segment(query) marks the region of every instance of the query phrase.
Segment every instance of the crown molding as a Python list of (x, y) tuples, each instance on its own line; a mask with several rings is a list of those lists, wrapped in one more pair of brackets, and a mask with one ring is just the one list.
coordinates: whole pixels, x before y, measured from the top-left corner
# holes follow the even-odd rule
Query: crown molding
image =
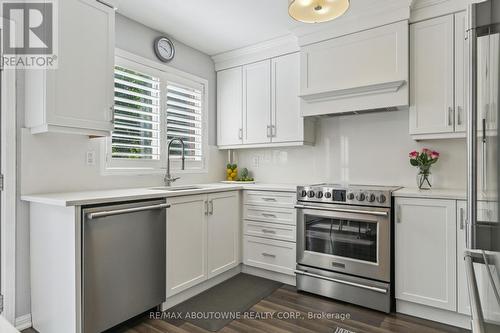
[(414, 0), (412, 4), (411, 11), (410, 22), (413, 23), (420, 21), (425, 20), (436, 17), (450, 14), (466, 10), (468, 0)]
[(381, 6), (379, 2), (373, 2), (370, 6), (365, 5), (362, 10), (358, 10), (355, 14), (351, 13), (343, 16), (331, 22), (314, 25), (301, 26), (292, 30), (293, 34), (297, 36), (299, 45), (303, 46), (329, 39), (338, 37), (349, 34), (409, 19), (410, 15), (410, 6), (413, 0), (388, 0)]
[(218, 71), (262, 60), (271, 58), (290, 53), (298, 52), (299, 48), (296, 36), (291, 34), (276, 38), (259, 43), (246, 47), (218, 54), (211, 57), (214, 62), (216, 71)]

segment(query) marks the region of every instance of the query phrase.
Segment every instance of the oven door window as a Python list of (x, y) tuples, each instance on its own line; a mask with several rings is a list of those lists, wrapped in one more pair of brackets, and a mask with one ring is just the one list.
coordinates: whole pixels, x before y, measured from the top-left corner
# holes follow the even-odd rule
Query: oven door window
[(364, 261), (375, 263), (377, 262), (377, 252), (378, 232), (377, 223), (373, 222), (341, 219), (310, 215), (305, 214), (305, 250), (308, 251)]

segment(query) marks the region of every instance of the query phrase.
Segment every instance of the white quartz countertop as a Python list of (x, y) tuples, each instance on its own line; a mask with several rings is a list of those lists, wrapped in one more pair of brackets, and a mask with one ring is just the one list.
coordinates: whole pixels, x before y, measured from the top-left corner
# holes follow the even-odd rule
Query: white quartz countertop
[(17, 330), (1, 316), (0, 317), (0, 332), (5, 333), (19, 333), (19, 331)]
[(467, 193), (465, 189), (440, 189), (420, 190), (417, 188), (403, 188), (393, 192), (393, 197), (400, 197), (423, 198), (445, 199), (460, 200), (466, 200)]
[(169, 191), (166, 189), (157, 189), (153, 187), (141, 188), (133, 188), (89, 191), (73, 192), (51, 193), (31, 194), (22, 195), (21, 199), (25, 201), (58, 206), (78, 206), (125, 201), (173, 197), (180, 196), (220, 192), (245, 189), (250, 190), (277, 191), (288, 192), (295, 192), (297, 185), (289, 184), (266, 184), (262, 183), (250, 184), (235, 184), (212, 183), (208, 184), (180, 185), (176, 187), (191, 186), (198, 188), (178, 191)]

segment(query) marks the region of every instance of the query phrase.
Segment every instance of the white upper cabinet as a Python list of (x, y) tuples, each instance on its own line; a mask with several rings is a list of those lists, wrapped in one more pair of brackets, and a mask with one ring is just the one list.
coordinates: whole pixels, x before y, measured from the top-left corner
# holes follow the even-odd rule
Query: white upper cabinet
[(271, 123), (272, 129), (272, 142), (283, 142), (304, 141), (304, 120), (300, 113), (300, 100), (299, 96), (300, 86), (300, 56), (298, 52), (272, 59), (272, 115)]
[(243, 67), (243, 82), (245, 94), (244, 97), (244, 144), (258, 144), (270, 142), (271, 134), (271, 63), (270, 59), (252, 64)]
[(410, 41), (411, 45), (410, 68), (411, 85), (410, 100), (410, 133), (415, 139), (459, 137), (464, 135), (466, 124), (466, 86), (465, 76), (466, 72), (465, 27), (465, 13), (456, 13), (458, 14), (444, 16), (412, 24), (410, 30)]
[(467, 83), (466, 79), (467, 67), (467, 56), (468, 52), (466, 48), (465, 36), (466, 32), (467, 22), (466, 12), (461, 12), (454, 15), (454, 21), (455, 30), (454, 32), (455, 40), (455, 104), (454, 129), (456, 133), (465, 133), (466, 129), (467, 115)]
[(452, 200), (417, 199), (396, 198), (395, 248), (395, 299), (407, 301), (451, 311), (456, 311), (457, 300), (456, 291), (456, 202)]
[(304, 101), (302, 105), (302, 114), (306, 116), (313, 115), (331, 114), (391, 107), (408, 106), (408, 21), (402, 21), (396, 23), (305, 46), (301, 51), (301, 96)]
[(243, 116), (242, 112), (243, 102), (243, 72), (241, 67), (238, 67), (217, 72), (217, 113), (218, 124), (217, 128), (218, 140), (218, 145), (237, 145), (243, 143)]
[(300, 78), (300, 58), (298, 52), (281, 56), (234, 68), (222, 70), (217, 73), (218, 86), (217, 90), (218, 110), (218, 145), (220, 149), (302, 145), (314, 143), (314, 119), (304, 119), (300, 113), (300, 100), (299, 96)]
[(115, 14), (113, 9), (106, 5), (94, 0), (66, 0), (58, 2), (58, 42), (59, 46), (58, 55), (58, 68), (47, 70), (29, 70), (25, 72), (26, 82), (25, 102), (26, 106), (25, 126), (30, 128), (32, 133), (53, 132), (59, 132), (103, 136), (109, 135), (113, 128), (114, 80), (114, 26)]

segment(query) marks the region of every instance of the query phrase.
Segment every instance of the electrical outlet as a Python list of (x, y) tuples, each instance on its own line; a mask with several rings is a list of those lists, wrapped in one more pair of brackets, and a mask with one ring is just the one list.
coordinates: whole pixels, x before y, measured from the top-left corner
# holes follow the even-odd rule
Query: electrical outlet
[(95, 151), (89, 151), (87, 152), (86, 153), (86, 164), (89, 166), (91, 166), (95, 165)]
[(252, 164), (254, 168), (258, 168), (259, 166), (259, 156), (257, 155), (258, 156), (254, 156), (252, 159)]

